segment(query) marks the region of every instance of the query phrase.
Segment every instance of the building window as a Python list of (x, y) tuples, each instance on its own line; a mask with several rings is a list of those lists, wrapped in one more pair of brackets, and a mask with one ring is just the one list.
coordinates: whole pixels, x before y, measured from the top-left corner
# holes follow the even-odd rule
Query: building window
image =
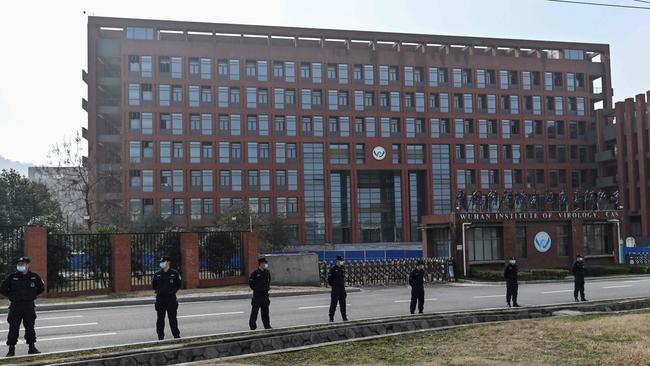
[(613, 253), (612, 245), (613, 239), (611, 225), (603, 224), (584, 224), (584, 233), (585, 253), (588, 255), (608, 255)]
[(527, 250), (527, 231), (525, 225), (516, 225), (516, 237), (517, 257), (522, 258), (526, 258), (528, 253)]
[(503, 252), (501, 228), (491, 227), (475, 227), (467, 230), (467, 240), (469, 244), (469, 260), (473, 262), (490, 261), (498, 261), (503, 260)]

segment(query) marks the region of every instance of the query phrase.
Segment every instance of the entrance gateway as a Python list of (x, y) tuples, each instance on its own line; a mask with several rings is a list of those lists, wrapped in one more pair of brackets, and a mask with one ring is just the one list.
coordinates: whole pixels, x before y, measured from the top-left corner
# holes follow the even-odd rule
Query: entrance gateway
[(426, 216), (422, 218), (423, 248), (425, 255), (433, 257), (448, 254), (456, 260), (457, 270), (469, 274), (472, 267), (481, 266), (501, 267), (507, 258), (514, 255), (522, 268), (568, 268), (578, 254), (585, 256), (590, 263), (606, 264), (616, 262), (618, 247), (618, 235), (617, 228), (621, 215), (620, 210), (591, 210), (589, 211), (535, 211), (513, 212), (458, 212), (447, 215)]

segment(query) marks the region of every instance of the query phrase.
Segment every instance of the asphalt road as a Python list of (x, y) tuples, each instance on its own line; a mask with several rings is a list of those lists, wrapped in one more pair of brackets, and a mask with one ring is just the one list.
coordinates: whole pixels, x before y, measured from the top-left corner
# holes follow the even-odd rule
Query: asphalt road
[[(38, 340), (37, 347), (43, 352), (69, 351), (107, 346), (156, 341), (155, 322), (155, 312), (151, 304), (109, 308), (39, 312), (36, 324)], [(248, 330), (248, 319), (250, 308), (250, 300), (224, 300), (212, 302), (182, 303), (179, 308), (179, 326), (182, 336), (186, 337), (243, 331)], [(505, 306), (505, 286), (494, 285), (460, 284), (433, 285), (427, 288), (425, 295), (425, 312), (430, 313), (449, 311), (501, 308)], [(405, 314), (409, 312), (410, 290), (406, 287), (376, 288), (365, 289), (361, 292), (348, 294), (348, 318), (358, 319)], [(328, 321), (329, 294), (271, 298), (271, 323), (274, 328), (323, 323)], [(589, 300), (599, 300), (645, 296), (650, 294), (650, 277), (640, 277), (627, 279), (586, 281), (586, 295)], [(519, 303), (524, 306), (529, 305), (560, 304), (573, 301), (573, 283), (547, 283), (519, 285)], [(4, 318), (0, 323), (0, 338), (6, 337), (8, 326)], [(27, 347), (21, 339), (16, 351), (18, 355), (25, 354)], [(166, 338), (172, 338), (167, 327)], [(4, 356), (4, 350), (0, 349), (0, 357)], [(338, 312), (335, 320), (341, 321)], [(258, 327), (263, 328), (259, 319)], [(25, 334), (21, 328), (21, 337)]]

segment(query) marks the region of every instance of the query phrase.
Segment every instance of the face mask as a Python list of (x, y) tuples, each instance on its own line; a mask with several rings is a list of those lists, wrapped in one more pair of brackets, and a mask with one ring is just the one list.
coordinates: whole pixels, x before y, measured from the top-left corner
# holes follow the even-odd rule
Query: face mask
[(418, 266), (419, 271), (420, 270), (423, 270), (424, 268), (424, 266)]
[(339, 265), (342, 265), (340, 266), (344, 265), (345, 261), (339, 261)]
[(517, 263), (516, 262), (515, 260), (510, 260), (510, 262), (509, 263), (513, 265)]
[(166, 268), (166, 262), (160, 262), (159, 267), (160, 265), (161, 270), (162, 269)]
[(25, 272), (26, 270), (26, 266), (17, 266), (16, 268), (18, 272)]
[(264, 264), (263, 268), (268, 269), (268, 265), (269, 267), (268, 263), (264, 263)]
[(578, 258), (578, 260), (577, 258), (578, 262), (582, 262), (583, 260), (583, 258)]

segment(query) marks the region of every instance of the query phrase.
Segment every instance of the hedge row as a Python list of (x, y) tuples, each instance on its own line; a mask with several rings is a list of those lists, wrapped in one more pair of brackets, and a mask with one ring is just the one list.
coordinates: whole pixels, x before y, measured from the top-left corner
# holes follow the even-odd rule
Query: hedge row
[[(635, 274), (650, 274), (650, 265), (631, 265), (627, 264), (617, 265), (614, 264), (610, 265), (585, 265), (585, 275), (589, 277), (618, 275)], [(532, 269), (528, 270), (521, 270), (517, 273), (520, 281), (541, 280), (558, 280), (563, 279), (571, 274), (569, 270), (565, 269)], [(470, 277), (482, 280), (493, 281), (504, 281), (503, 273), (503, 269), (495, 268), (484, 268), (472, 268), (470, 272)]]
[[(569, 275), (569, 271), (564, 269), (531, 269), (529, 270), (520, 270), (518, 273), (518, 279), (522, 281), (541, 280), (559, 280), (564, 278)], [(471, 277), (483, 280), (494, 281), (504, 281), (504, 275), (503, 270), (493, 269), (473, 269), (469, 272)]]

